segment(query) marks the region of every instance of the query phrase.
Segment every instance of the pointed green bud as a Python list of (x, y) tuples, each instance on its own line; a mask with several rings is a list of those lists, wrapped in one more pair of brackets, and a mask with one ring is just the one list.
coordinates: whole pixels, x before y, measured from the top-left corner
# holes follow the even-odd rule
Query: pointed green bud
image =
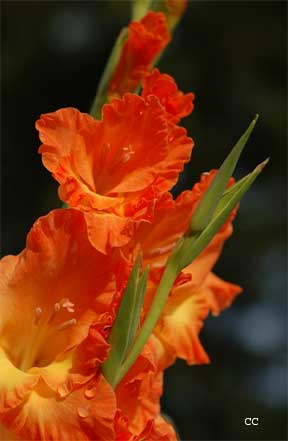
[(151, 0), (131, 0), (132, 2), (132, 20), (139, 21), (143, 18), (149, 9), (151, 9)]
[(197, 236), (187, 237), (183, 244), (174, 257), (175, 261), (178, 262), (179, 270), (181, 270), (191, 263), (203, 250), (209, 243), (217, 232), (225, 222), (233, 210), (251, 186), (257, 177), (262, 171), (270, 159), (267, 159), (256, 167), (252, 172), (235, 184), (229, 189), (223, 195), (214, 211), (211, 221), (201, 233)]
[(133, 341), (139, 325), (141, 310), (143, 303), (147, 282), (149, 272), (149, 268), (146, 268), (145, 272), (140, 276), (140, 269), (142, 265), (142, 261), (141, 257), (138, 257), (131, 271), (125, 291), (115, 320), (108, 340), (111, 345), (111, 349), (108, 358), (102, 366), (102, 372), (109, 383), (113, 386), (117, 380), (117, 376), (119, 369), (127, 354)]
[(226, 187), (228, 182), (234, 171), (240, 156), (255, 126), (258, 119), (258, 114), (256, 116), (249, 126), (245, 133), (241, 137), (229, 154), (219, 169), (212, 182), (199, 203), (193, 216), (190, 225), (190, 235), (194, 235), (204, 230), (210, 221), (214, 211)]

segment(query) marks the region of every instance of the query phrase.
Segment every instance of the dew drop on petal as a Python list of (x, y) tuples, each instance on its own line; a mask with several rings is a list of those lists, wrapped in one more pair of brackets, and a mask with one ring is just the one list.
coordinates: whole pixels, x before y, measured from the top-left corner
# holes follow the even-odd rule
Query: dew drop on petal
[(69, 392), (69, 390), (65, 384), (61, 384), (60, 386), (59, 384), (57, 391), (61, 398), (64, 398)]
[(93, 398), (97, 393), (97, 387), (96, 385), (92, 385), (94, 386), (87, 387), (84, 393), (85, 397), (88, 398)]
[(89, 409), (90, 408), (82, 406), (77, 409), (77, 410), (79, 417), (83, 418), (87, 418), (89, 415), (90, 414)]

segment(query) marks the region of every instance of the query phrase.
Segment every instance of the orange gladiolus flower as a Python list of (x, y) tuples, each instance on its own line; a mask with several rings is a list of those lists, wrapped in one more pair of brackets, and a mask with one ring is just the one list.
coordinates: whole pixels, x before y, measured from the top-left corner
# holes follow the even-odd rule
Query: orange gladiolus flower
[(88, 241), (85, 221), (81, 212), (71, 209), (54, 211), (36, 222), (28, 236), (26, 249), (17, 256), (7, 256), (1, 260), (2, 283), (0, 297), (1, 313), (0, 366), (0, 422), (10, 431), (21, 438), (34, 440), (43, 439), (67, 441), (73, 440), (86, 441), (93, 439), (106, 441), (114, 437), (114, 418), (116, 403), (114, 392), (101, 374), (99, 368), (108, 355), (109, 346), (104, 335), (106, 327), (111, 325), (108, 312), (115, 290), (115, 275), (117, 263), (112, 255), (106, 256), (98, 252)]
[(170, 41), (170, 37), (165, 17), (162, 13), (157, 13), (150, 11), (139, 22), (135, 21), (129, 24), (128, 37), (122, 49), (121, 56), (110, 83), (108, 94), (109, 98), (120, 97), (127, 92), (134, 92), (137, 87), (142, 80), (150, 71), (154, 60), (161, 52)]
[[(222, 250), (225, 240), (229, 238), (233, 231), (231, 222), (236, 210), (214, 237), (206, 248), (178, 277), (171, 292), (154, 332), (165, 348), (161, 364), (163, 368), (173, 363), (175, 356), (186, 359), (190, 364), (208, 363), (209, 359), (199, 340), (199, 334), (204, 320), (211, 311), (215, 316), (224, 308), (230, 305), (235, 296), (241, 292), (241, 288), (236, 285), (223, 281), (211, 272)], [(168, 257), (178, 239), (187, 231), (190, 220), (201, 198), (211, 182), (216, 171), (203, 174), (200, 182), (195, 185), (191, 191), (185, 191), (174, 201), (171, 195), (167, 194), (156, 204), (153, 224), (141, 224), (133, 241), (124, 248), (124, 253), (129, 261), (134, 255), (134, 247), (142, 249), (145, 266), (149, 264), (151, 268), (148, 287), (145, 299), (144, 310), (148, 310), (154, 295)], [(231, 178), (230, 185), (234, 182)]]
[(152, 221), (156, 198), (175, 184), (185, 162), (189, 161), (193, 142), (186, 134), (186, 130), (167, 121), (167, 112), (157, 97), (148, 95), (146, 99), (132, 94), (127, 94), (120, 100), (115, 100), (103, 107), (103, 121), (97, 121), (88, 115), (70, 108), (43, 115), (36, 125), (43, 143), (39, 150), (44, 164), (60, 184), (59, 195), (64, 202), (83, 211), (87, 225), (89, 238), (92, 244), (101, 252), (108, 252), (109, 248), (123, 246), (132, 238), (137, 221)]
[(145, 99), (150, 95), (157, 96), (166, 110), (168, 119), (176, 124), (182, 118), (189, 115), (192, 111), (194, 107), (193, 101), (195, 97), (193, 93), (184, 94), (178, 90), (177, 85), (172, 77), (166, 74), (161, 74), (158, 69), (155, 68), (152, 73), (143, 80), (143, 89), (141, 94)]

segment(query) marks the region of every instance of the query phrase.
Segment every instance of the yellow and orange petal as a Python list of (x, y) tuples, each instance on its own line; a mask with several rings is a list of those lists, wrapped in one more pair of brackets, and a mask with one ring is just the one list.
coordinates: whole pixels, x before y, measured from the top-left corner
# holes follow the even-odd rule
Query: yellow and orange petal
[(109, 86), (108, 94), (109, 98), (120, 97), (125, 93), (130, 92), (134, 92), (137, 87), (142, 80), (150, 71), (154, 61), (170, 41), (170, 37), (165, 17), (162, 13), (157, 13), (150, 11), (138, 22), (136, 20), (129, 25), (128, 33), (128, 37), (123, 47), (119, 62), (116, 67)]
[[(45, 383), (41, 382), (38, 385), (24, 402), (20, 405), (6, 412), (1, 419), (6, 429), (22, 439), (58, 441), (71, 441), (71, 439), (78, 441), (90, 441), (96, 439), (100, 441), (106, 441), (109, 439), (114, 439), (114, 417), (116, 410), (115, 396), (111, 387), (101, 375), (97, 377), (93, 378), (87, 386), (74, 390), (64, 399), (57, 397)], [(93, 388), (98, 392), (93, 395), (91, 391)]]
[[(205, 320), (210, 312), (214, 315), (218, 315), (223, 309), (229, 306), (237, 295), (242, 291), (240, 287), (221, 279), (209, 271), (202, 284), (197, 286), (193, 280), (193, 272), (191, 279), (185, 280), (184, 275), (182, 281), (174, 285), (157, 325), (154, 331), (154, 335), (160, 340), (164, 348), (163, 354), (168, 354), (176, 356), (185, 360), (190, 364), (198, 364), (209, 363), (209, 358), (199, 339), (199, 335)], [(164, 355), (162, 355), (162, 364), (166, 368)]]
[(151, 95), (157, 96), (167, 113), (167, 118), (172, 122), (177, 123), (182, 118), (189, 115), (192, 111), (194, 107), (193, 101), (195, 97), (193, 93), (189, 93), (185, 94), (178, 90), (175, 80), (169, 75), (165, 74), (161, 74), (156, 67), (151, 74), (147, 75), (143, 81), (143, 89), (141, 94), (145, 99)]
[(186, 360), (188, 364), (198, 364), (209, 363), (209, 358), (200, 341), (199, 336), (203, 323), (209, 312), (207, 301), (205, 293), (205, 289), (200, 288), (194, 292), (190, 289), (190, 283), (188, 282), (173, 289), (154, 331), (154, 334), (171, 353), (171, 347), (174, 351), (175, 356)]
[[(31, 438), (45, 432), (42, 412), (46, 412), (48, 428), (51, 424), (52, 435), (43, 435), (44, 439), (58, 440), (58, 431), (53, 426), (58, 410), (62, 412), (65, 399), (69, 408), (70, 398), (75, 397), (73, 404), (80, 393), (75, 391), (92, 381), (100, 366), (108, 355), (109, 348), (105, 328), (112, 326), (109, 314), (117, 284), (115, 280), (118, 262), (111, 254), (107, 256), (100, 253), (91, 245), (88, 239), (84, 216), (80, 211), (72, 209), (58, 209), (37, 220), (27, 237), (26, 249), (17, 256), (8, 256), (1, 260), (1, 283), (0, 304), (1, 308), (0, 371), (0, 419), (8, 429), (25, 438), (31, 429)], [(107, 424), (97, 420), (98, 409), (92, 419), (94, 426)], [(38, 404), (44, 407), (37, 417)], [(66, 422), (73, 427), (74, 422), (70, 420)], [(78, 439), (91, 439), (84, 436)], [(67, 434), (64, 429), (63, 438)]]
[(124, 246), (134, 234), (135, 222), (152, 220), (156, 197), (174, 185), (185, 163), (189, 161), (193, 141), (187, 137), (185, 129), (168, 124), (165, 110), (156, 97), (150, 96), (146, 99), (128, 93), (121, 100), (116, 100), (103, 107), (103, 121), (96, 121), (74, 109), (64, 109), (42, 116), (36, 125), (43, 143), (39, 150), (45, 166), (59, 183), (59, 194), (63, 201), (85, 213), (89, 239), (97, 249), (107, 253), (111, 247)]
[[(9, 354), (12, 348), (11, 358), (15, 366), (23, 366), (26, 370), (29, 356), (39, 366), (47, 366), (60, 353), (72, 347), (86, 337), (90, 326), (95, 317), (104, 312), (112, 301), (114, 292), (107, 292), (106, 304), (102, 304), (104, 298), (103, 293), (110, 282), (113, 282), (115, 263), (112, 256), (106, 256), (98, 252), (90, 243), (87, 236), (85, 220), (81, 212), (73, 209), (62, 210), (58, 209), (37, 220), (32, 229), (28, 235), (26, 249), (16, 257), (6, 257), (1, 264), (1, 269), (5, 274), (0, 296), (1, 314), (1, 347)], [(27, 356), (27, 348), (36, 353)]]

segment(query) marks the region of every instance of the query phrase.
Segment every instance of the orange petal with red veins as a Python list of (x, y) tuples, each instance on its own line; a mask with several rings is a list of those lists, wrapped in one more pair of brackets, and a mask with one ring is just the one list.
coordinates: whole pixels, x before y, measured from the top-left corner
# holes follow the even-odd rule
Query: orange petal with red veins
[(157, 325), (154, 332), (157, 338), (159, 338), (165, 347), (166, 343), (170, 351), (172, 346), (176, 356), (186, 360), (190, 364), (201, 364), (209, 362), (209, 357), (203, 348), (199, 338), (199, 333), (203, 325), (203, 321), (207, 316), (209, 312), (205, 290), (200, 288), (198, 291), (193, 292), (192, 287), (192, 282), (188, 282), (173, 289), (170, 295)]
[(115, 396), (111, 387), (101, 375), (96, 379), (91, 381), (90, 387), (94, 387), (95, 394), (91, 395), (91, 389), (87, 392), (87, 387), (83, 387), (75, 390), (63, 399), (57, 398), (53, 392), (43, 383), (38, 386), (30, 395), (24, 404), (13, 409), (5, 414), (2, 418), (2, 422), (7, 429), (24, 439), (58, 441), (91, 441), (91, 439), (96, 439), (100, 441), (106, 441), (114, 438), (114, 417), (116, 409), (115, 402)]
[(129, 25), (128, 36), (122, 50), (121, 56), (110, 83), (108, 95), (112, 98), (114, 96), (120, 97), (127, 92), (134, 92), (136, 88), (141, 81), (149, 72), (154, 60), (166, 46), (170, 39), (169, 33), (165, 17), (162, 13), (157, 13), (150, 11), (138, 22), (134, 21)]
[(177, 123), (182, 118), (189, 115), (192, 111), (194, 107), (193, 101), (194, 99), (194, 93), (189, 93), (185, 94), (177, 89), (177, 85), (173, 78), (166, 74), (161, 74), (158, 69), (155, 68), (152, 73), (147, 76), (143, 81), (143, 89), (141, 95), (146, 99), (150, 95), (157, 96), (167, 113), (167, 117), (171, 122)]
[(234, 299), (238, 295), (242, 292), (242, 288), (239, 286), (225, 281), (220, 278), (213, 273), (209, 273), (205, 282), (205, 284), (207, 287), (207, 300), (211, 311), (213, 315), (217, 316), (224, 309), (230, 306)]

